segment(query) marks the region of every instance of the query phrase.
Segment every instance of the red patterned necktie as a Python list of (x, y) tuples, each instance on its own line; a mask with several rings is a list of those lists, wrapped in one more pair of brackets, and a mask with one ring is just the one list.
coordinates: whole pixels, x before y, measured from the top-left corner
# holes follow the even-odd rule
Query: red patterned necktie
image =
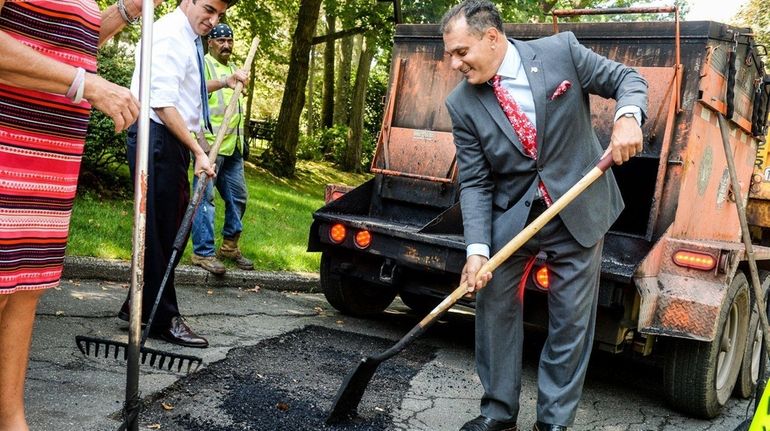
[[(537, 160), (537, 136), (536, 129), (521, 108), (505, 89), (501, 86), (501, 75), (495, 75), (492, 82), (495, 95), (500, 105), (513, 128), (527, 155), (533, 159)], [(552, 205), (552, 200), (541, 179), (537, 185), (541, 195), (547, 206)]]

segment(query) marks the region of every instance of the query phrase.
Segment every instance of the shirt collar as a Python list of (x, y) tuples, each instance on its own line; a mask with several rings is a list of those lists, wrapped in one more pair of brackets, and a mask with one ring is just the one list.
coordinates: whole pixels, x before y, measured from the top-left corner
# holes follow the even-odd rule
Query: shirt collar
[(186, 36), (191, 40), (195, 40), (200, 36), (195, 33), (187, 17), (181, 9), (180, 7), (177, 7), (172, 13), (175, 19), (180, 21), (182, 23), (181, 27), (182, 33)]
[(510, 78), (514, 79), (518, 76), (521, 65), (521, 58), (516, 48), (511, 42), (506, 40), (507, 46), (506, 52), (503, 61), (498, 69), (497, 74), (506, 78)]

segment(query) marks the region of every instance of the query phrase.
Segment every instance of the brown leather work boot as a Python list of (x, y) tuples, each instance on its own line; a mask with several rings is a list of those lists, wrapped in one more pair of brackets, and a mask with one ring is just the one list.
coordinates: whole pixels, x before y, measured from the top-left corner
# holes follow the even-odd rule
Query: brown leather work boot
[(223, 263), (218, 260), (216, 256), (200, 256), (192, 253), (191, 260), (193, 264), (199, 266), (215, 275), (222, 275), (226, 273), (226, 269)]
[(220, 258), (232, 260), (239, 269), (248, 270), (253, 270), (254, 266), (252, 261), (243, 256), (238, 246), (238, 242), (240, 235), (240, 233), (233, 238), (224, 238), (221, 247), (217, 250), (217, 254)]

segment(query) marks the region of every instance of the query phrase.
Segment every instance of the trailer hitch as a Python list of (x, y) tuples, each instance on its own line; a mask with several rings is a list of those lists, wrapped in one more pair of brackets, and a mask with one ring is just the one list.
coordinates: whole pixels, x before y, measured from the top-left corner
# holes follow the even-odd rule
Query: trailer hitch
[(397, 266), (391, 259), (386, 259), (383, 263), (380, 268), (379, 275), (379, 280), (384, 283), (392, 284), (395, 277)]

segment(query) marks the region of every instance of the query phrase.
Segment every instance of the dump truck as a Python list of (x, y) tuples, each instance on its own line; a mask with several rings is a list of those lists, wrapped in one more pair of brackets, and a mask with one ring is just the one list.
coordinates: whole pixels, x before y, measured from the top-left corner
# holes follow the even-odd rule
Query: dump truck
[[(554, 24), (505, 24), (506, 35), (524, 41), (571, 30), (581, 43), (604, 56), (636, 68), (649, 83), (648, 118), (643, 126), (644, 150), (628, 162), (612, 168), (625, 202), (625, 209), (605, 237), (594, 349), (648, 358), (661, 366), (666, 397), (673, 407), (694, 417), (716, 417), (732, 395), (749, 397), (757, 384), (760, 369), (767, 364), (759, 321), (748, 279), (748, 265), (736, 205), (745, 207), (763, 290), (770, 286), (770, 172), (764, 140), (767, 130), (769, 80), (762, 64), (765, 48), (756, 44), (750, 30), (709, 21), (680, 22), (674, 9), (674, 20), (602, 23), (558, 22), (557, 17), (576, 13), (568, 10), (554, 15)], [(443, 101), (463, 76), (449, 67), (438, 25), (398, 25), (395, 32), (388, 92), (370, 180), (355, 188), (329, 187), (326, 205), (314, 212), (307, 250), (321, 253), (320, 282), (328, 302), (341, 312), (361, 316), (381, 312), (399, 295), (404, 304), (422, 313), (430, 310), (457, 286), (466, 257), (451, 122)], [(548, 262), (539, 261), (527, 276), (524, 310), (524, 323), (531, 328), (547, 328)], [(592, 121), (599, 140), (608, 145), (616, 102), (591, 95)], [(729, 143), (741, 184), (740, 193), (733, 193), (717, 115), (724, 115), (729, 125)], [(459, 303), (473, 307), (471, 298)]]

